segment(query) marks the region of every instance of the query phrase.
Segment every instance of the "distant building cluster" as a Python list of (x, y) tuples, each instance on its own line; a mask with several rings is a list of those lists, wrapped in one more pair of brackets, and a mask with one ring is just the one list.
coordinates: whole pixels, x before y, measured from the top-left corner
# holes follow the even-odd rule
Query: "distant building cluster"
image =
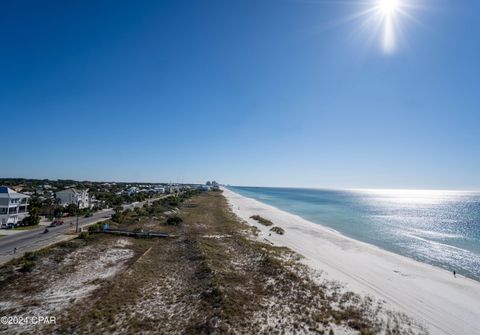
[(219, 184), (215, 181), (207, 181), (205, 185), (201, 185), (200, 188), (204, 191), (215, 191), (220, 189)]
[(187, 185), (179, 184), (167, 184), (163, 185), (149, 184), (144, 184), (135, 186), (133, 185), (127, 184), (125, 189), (117, 192), (117, 195), (125, 195), (132, 196), (136, 194), (141, 194), (141, 193), (153, 195), (156, 194), (172, 194), (191, 189), (191, 186)]
[(113, 205), (111, 200), (116, 198), (126, 202), (153, 197), (164, 194), (175, 194), (190, 190), (214, 191), (220, 189), (220, 185), (215, 181), (208, 181), (204, 184), (152, 183), (122, 183), (108, 182), (104, 183), (94, 182), (78, 182), (71, 180), (38, 180), (18, 179), (12, 180), (2, 179), (1, 183), (6, 182), (8, 186), (0, 186), (0, 228), (13, 228), (20, 224), (22, 220), (29, 216), (29, 209), (35, 216), (42, 215), (46, 216), (63, 215), (67, 213), (66, 208), (70, 205), (74, 205), (81, 209), (98, 209)]

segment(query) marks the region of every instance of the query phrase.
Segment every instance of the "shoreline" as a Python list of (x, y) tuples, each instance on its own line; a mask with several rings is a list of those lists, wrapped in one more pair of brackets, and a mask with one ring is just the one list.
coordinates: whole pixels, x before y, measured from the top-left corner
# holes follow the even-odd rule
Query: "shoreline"
[[(405, 313), (425, 325), (431, 334), (480, 334), (480, 282), (461, 276), (454, 277), (449, 271), (405, 257), (348, 237), (333, 229), (312, 222), (277, 208), (243, 196), (228, 189), (222, 188), (232, 210), (237, 216), (260, 229), (262, 236), (276, 245), (286, 246), (305, 257), (305, 263), (314, 269), (322, 271), (326, 278), (341, 282), (346, 288), (358, 293), (370, 295), (377, 299), (386, 301), (388, 306)], [(268, 219), (285, 230), (285, 235), (269, 234), (270, 227), (263, 226), (249, 217), (253, 215), (259, 215)]]

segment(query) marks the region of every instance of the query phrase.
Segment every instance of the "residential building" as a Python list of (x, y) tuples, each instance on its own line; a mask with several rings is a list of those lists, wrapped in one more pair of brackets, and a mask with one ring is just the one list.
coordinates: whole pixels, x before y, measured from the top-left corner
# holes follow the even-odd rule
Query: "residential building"
[(64, 206), (71, 204), (77, 205), (81, 209), (85, 208), (89, 208), (91, 204), (90, 200), (91, 200), (89, 195), (88, 190), (78, 190), (74, 188), (70, 188), (62, 191), (56, 192), (56, 198), (60, 200), (60, 204)]
[(165, 193), (165, 187), (163, 187), (155, 186), (154, 189), (155, 192), (158, 193)]
[(180, 187), (176, 185), (167, 185), (165, 189), (165, 193), (171, 194), (175, 193), (179, 193), (180, 191)]
[(125, 190), (125, 192), (128, 196), (132, 196), (132, 195), (140, 192), (139, 188), (137, 187), (132, 186)]
[(28, 200), (29, 196), (17, 192), (5, 186), (0, 186), (0, 224), (1, 228), (6, 228), (10, 224), (18, 224), (22, 220), (28, 215)]

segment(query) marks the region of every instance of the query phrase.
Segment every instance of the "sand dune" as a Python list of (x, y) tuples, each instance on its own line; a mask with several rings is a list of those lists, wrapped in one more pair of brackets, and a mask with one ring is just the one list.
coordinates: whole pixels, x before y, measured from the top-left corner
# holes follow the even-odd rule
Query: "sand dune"
[[(227, 198), (235, 214), (261, 230), (264, 237), (273, 243), (286, 246), (303, 255), (307, 264), (316, 269), (324, 271), (329, 279), (337, 280), (345, 284), (347, 288), (359, 293), (367, 294), (386, 301), (389, 307), (404, 312), (427, 327), (432, 334), (471, 335), (480, 334), (480, 282), (459, 276), (455, 279), (451, 272), (389, 252), (368, 244), (351, 239), (333, 230), (306, 220), (273, 207), (224, 189), (224, 194)], [(267, 219), (286, 231), (285, 235), (269, 234), (270, 227), (263, 226), (249, 217), (257, 214)]]

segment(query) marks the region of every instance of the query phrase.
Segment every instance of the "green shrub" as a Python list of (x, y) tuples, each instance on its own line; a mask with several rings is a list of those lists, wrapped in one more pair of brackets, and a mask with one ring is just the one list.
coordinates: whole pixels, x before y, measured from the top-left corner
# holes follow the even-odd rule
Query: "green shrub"
[(21, 267), (20, 271), (25, 273), (27, 272), (31, 272), (32, 271), (35, 264), (32, 260), (26, 260), (28, 259), (24, 260), (22, 268)]
[(166, 222), (166, 225), (177, 226), (183, 222), (183, 221), (180, 217), (176, 216), (172, 216), (174, 217), (169, 217)]
[(40, 216), (32, 214), (26, 217), (21, 221), (21, 225), (24, 226), (34, 226), (39, 224), (40, 220)]
[(37, 259), (37, 254), (34, 252), (26, 252), (23, 257), (25, 261), (33, 261)]
[(249, 218), (251, 218), (257, 221), (261, 224), (265, 226), (269, 226), (273, 225), (273, 222), (258, 215), (254, 215)]
[(180, 203), (181, 202), (179, 198), (175, 196), (172, 196), (165, 199), (168, 199), (167, 205), (171, 206), (172, 207), (177, 207)]
[(122, 214), (124, 213), (117, 213), (113, 214), (111, 218), (112, 220), (113, 221), (118, 223), (122, 223), (124, 221), (124, 217), (126, 217)]
[(94, 224), (90, 226), (89, 225), (88, 231), (91, 232), (97, 232), (102, 230), (103, 229), (103, 225), (101, 223), (97, 223), (95, 224)]
[(286, 232), (285, 231), (283, 228), (275, 226), (276, 227), (273, 227), (269, 230), (276, 233), (280, 235), (282, 235)]
[(79, 214), (79, 210), (76, 204), (70, 203), (72, 204), (67, 205), (64, 209), (64, 210), (68, 215), (69, 216), (77, 216), (75, 215)]
[(79, 238), (85, 240), (89, 239), (89, 235), (88, 231), (82, 231), (79, 236)]

